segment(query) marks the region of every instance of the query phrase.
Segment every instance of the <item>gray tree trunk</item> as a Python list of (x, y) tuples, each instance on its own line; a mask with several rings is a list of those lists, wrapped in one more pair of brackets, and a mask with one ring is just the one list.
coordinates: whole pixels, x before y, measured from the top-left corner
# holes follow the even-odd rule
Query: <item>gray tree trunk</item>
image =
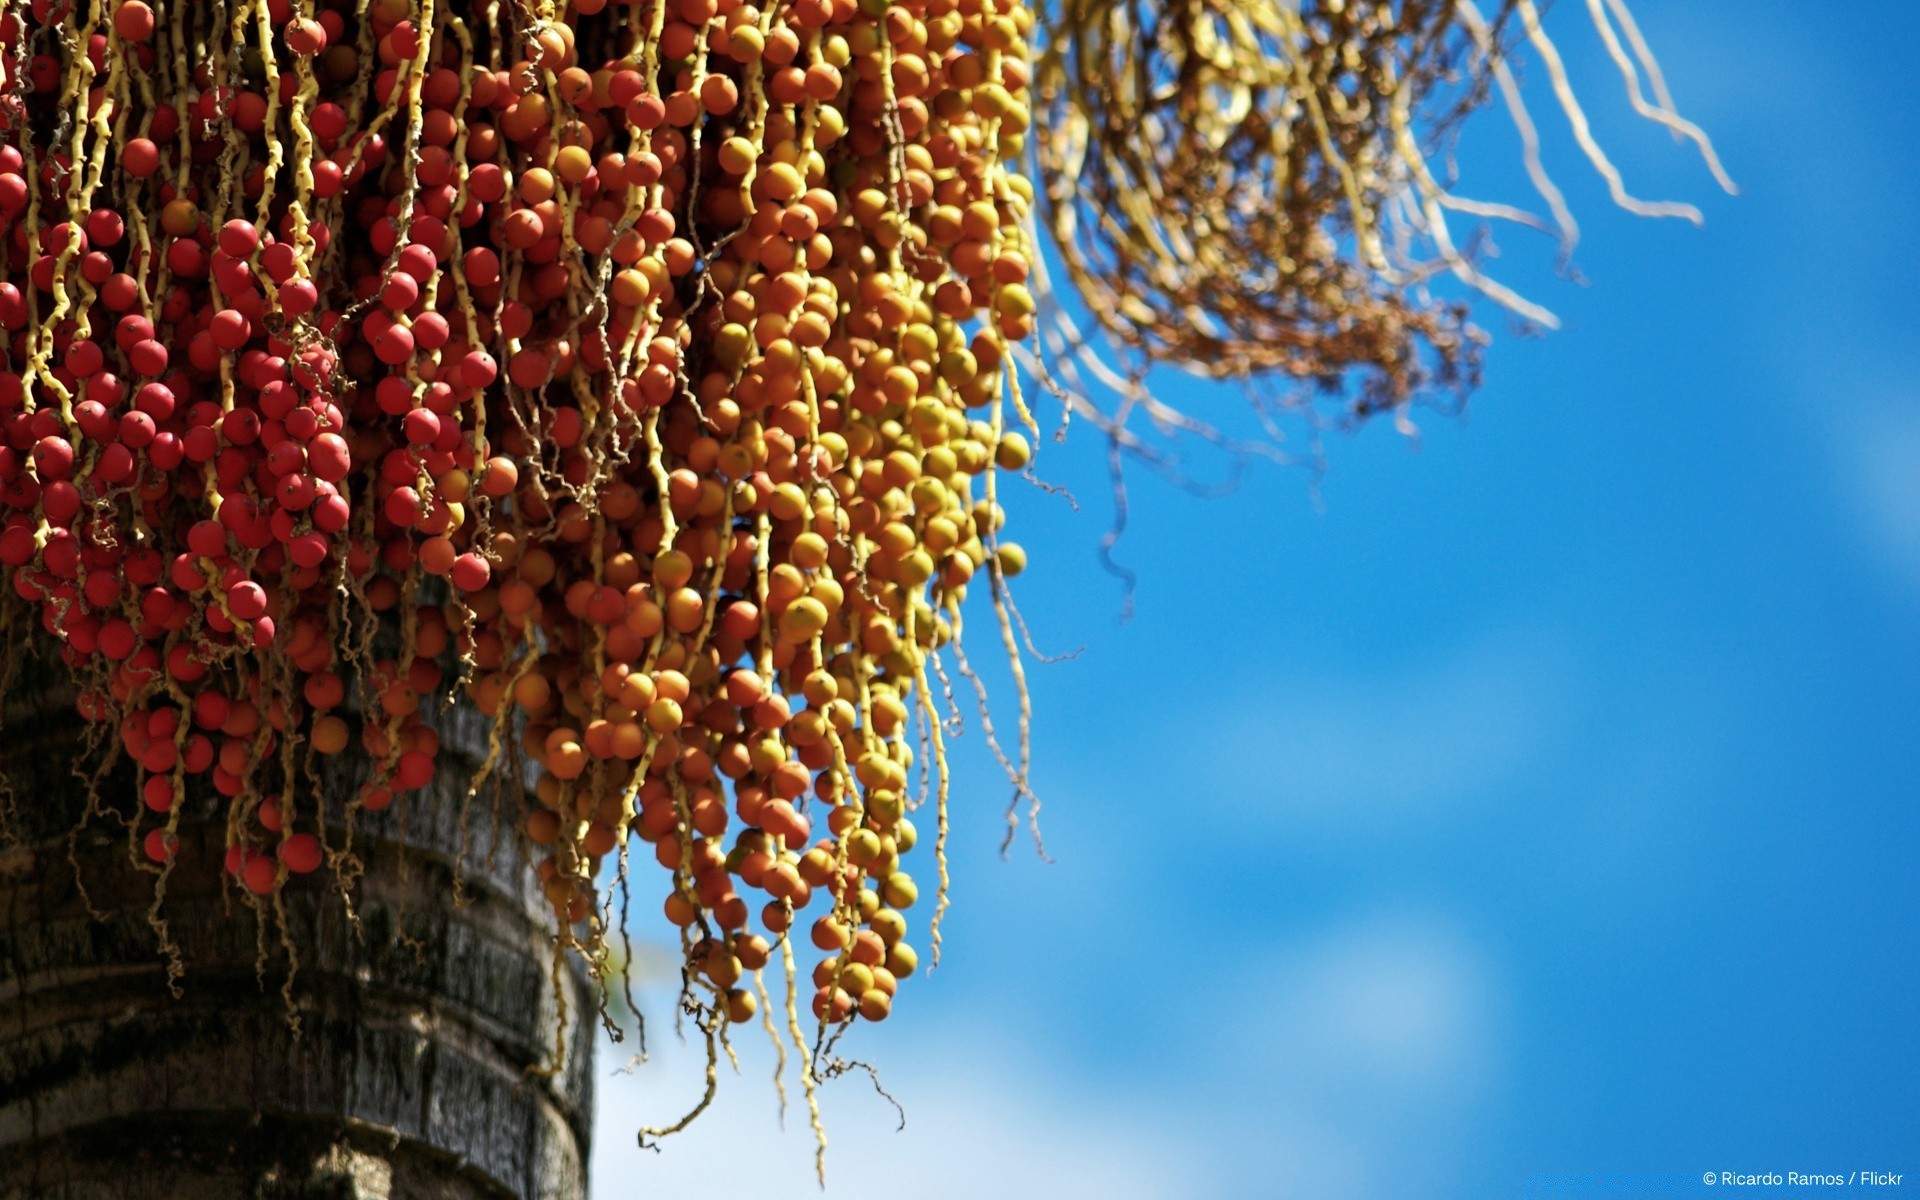
[[(0, 737), (0, 758), (15, 789), (15, 846), (0, 850), (0, 1200), (579, 1200), (586, 1195), (594, 1010), (578, 969), (561, 971), (569, 1043), (566, 1070), (550, 1079), (527, 1070), (552, 1061), (557, 1012), (549, 908), (533, 890), (525, 852), (510, 834), (493, 843), (484, 801), (465, 849), (458, 825), (469, 762), (449, 749), (435, 784), (383, 813), (361, 813), (355, 840), (367, 869), (353, 896), (357, 925), (327, 872), (296, 879), (285, 891), (285, 911), (300, 965), (286, 998), (287, 957), (277, 934), (220, 883), (221, 829), (187, 828), (162, 913), (185, 961), (179, 998), (171, 994), (148, 915), (153, 876), (129, 868), (127, 835), (109, 822), (93, 822), (68, 852), (71, 815), (78, 809), (76, 719), (16, 701)], [(453, 904), (455, 862), (463, 862), (465, 905)], [(445, 746), (475, 745), (471, 729), (444, 733)], [(131, 776), (109, 781), (130, 796)]]

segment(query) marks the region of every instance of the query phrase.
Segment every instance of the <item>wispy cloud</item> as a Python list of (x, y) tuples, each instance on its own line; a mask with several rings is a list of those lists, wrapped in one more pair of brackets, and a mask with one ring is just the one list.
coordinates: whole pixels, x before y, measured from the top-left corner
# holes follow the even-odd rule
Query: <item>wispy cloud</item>
[(1237, 1097), (1245, 1136), (1258, 1137), (1267, 1149), (1252, 1166), (1264, 1180), (1260, 1194), (1291, 1200), (1409, 1200), (1445, 1194), (1443, 1181), (1489, 1117), (1487, 1098), (1505, 1060), (1505, 1001), (1488, 958), (1457, 924), (1438, 912), (1406, 908), (1332, 922), (1296, 944), (1276, 948), (1270, 965), (1246, 991), (1248, 1013), (1217, 1053), (1222, 1090)]
[(1259, 803), (1277, 818), (1336, 822), (1348, 829), (1444, 815), (1526, 768), (1546, 747), (1565, 717), (1572, 668), (1567, 650), (1550, 633), (1522, 628), (1472, 642), (1436, 659), (1383, 675), (1305, 673), (1247, 688), (1243, 719), (1214, 732), (1213, 740), (1234, 745), (1233, 763), (1248, 744), (1262, 747), (1266, 762), (1260, 778)]
[(1863, 543), (1902, 585), (1920, 591), (1920, 403), (1911, 395), (1859, 402), (1838, 425), (1837, 446), (1841, 487), (1851, 503)]
[[(829, 1197), (883, 1192), (916, 1200), (1065, 1197), (1142, 1200), (1251, 1195), (1287, 1200), (1420, 1200), (1445, 1194), (1437, 1183), (1486, 1118), (1484, 1099), (1504, 1060), (1504, 1000), (1486, 956), (1455, 922), (1424, 908), (1342, 916), (1265, 954), (1251, 979), (1219, 995), (1196, 993), (1195, 1022), (1172, 1029), (1141, 1029), (1142, 1061), (1181, 1062), (1178, 1077), (1119, 1070), (1103, 1078), (1066, 1077), (1038, 1039), (986, 1026), (925, 1026), (877, 1051), (889, 1090), (907, 1107), (908, 1123), (897, 1132), (893, 1112), (856, 1073), (822, 1090), (829, 1140)], [(771, 1055), (757, 1037), (740, 1038), (744, 1074), (725, 1069), (715, 1107), (656, 1154), (636, 1148), (639, 1126), (668, 1119), (695, 1097), (699, 1052), (665, 1036), (654, 1060), (630, 1076), (612, 1073), (620, 1048), (603, 1047), (593, 1170), (596, 1196), (688, 1195), (715, 1190), (776, 1200), (818, 1197), (805, 1109), (792, 1077), (785, 1131), (780, 1129), (767, 1073)]]
[(1115, 1103), (1116, 1097), (1052, 1086), (1043, 1073), (1006, 1055), (1002, 1039), (958, 1030), (928, 1030), (908, 1045), (891, 1046), (883, 1061), (887, 1089), (907, 1107), (904, 1130), (861, 1074), (844, 1075), (821, 1091), (829, 1141), (827, 1189), (822, 1193), (814, 1178), (814, 1145), (797, 1079), (790, 1070), (786, 1129), (780, 1129), (769, 1074), (772, 1054), (760, 1039), (742, 1037), (743, 1077), (725, 1069), (716, 1105), (688, 1130), (667, 1140), (659, 1154), (638, 1150), (634, 1132), (643, 1124), (662, 1121), (694, 1097), (679, 1094), (698, 1078), (697, 1050), (667, 1042), (655, 1060), (631, 1075), (610, 1074), (604, 1065), (618, 1062), (619, 1047), (603, 1047), (593, 1171), (594, 1194), (601, 1198), (727, 1194), (774, 1200), (883, 1194), (919, 1200), (1088, 1196), (1112, 1200), (1171, 1200), (1207, 1193), (1183, 1147)]

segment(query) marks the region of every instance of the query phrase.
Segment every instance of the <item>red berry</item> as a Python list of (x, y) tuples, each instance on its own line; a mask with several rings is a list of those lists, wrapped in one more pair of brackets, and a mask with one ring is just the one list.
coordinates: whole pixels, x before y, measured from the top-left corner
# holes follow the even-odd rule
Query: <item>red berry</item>
[(86, 233), (91, 244), (104, 249), (117, 245), (124, 235), (125, 226), (124, 221), (120, 214), (109, 209), (98, 209), (89, 215), (86, 224)]
[(479, 554), (469, 552), (456, 558), (450, 574), (454, 586), (465, 592), (475, 592), (485, 587), (490, 580), (491, 570), (487, 560)]
[(248, 855), (240, 873), (242, 881), (247, 888), (256, 895), (265, 895), (273, 891), (278, 875), (274, 860), (263, 855)]
[(377, 333), (373, 340), (373, 349), (382, 362), (395, 366), (405, 363), (414, 353), (414, 338), (408, 329), (398, 324), (393, 324)]
[(107, 441), (117, 429), (117, 424), (100, 401), (89, 398), (73, 406), (75, 420), (85, 435), (96, 441)]
[(137, 468), (131, 448), (117, 443), (105, 446), (94, 466), (94, 475), (106, 483), (116, 485), (125, 483), (132, 478)]
[(337, 494), (321, 496), (309, 511), (316, 529), (331, 533), (338, 532), (346, 528), (351, 515), (351, 510), (345, 499)]
[(126, 40), (137, 42), (145, 42), (153, 35), (156, 20), (152, 8), (142, 0), (122, 0), (114, 15), (114, 26), (117, 33)]
[(288, 544), (288, 555), (298, 567), (316, 567), (326, 561), (329, 551), (328, 539), (322, 533), (307, 533), (292, 539)]
[(440, 418), (428, 409), (416, 409), (407, 413), (403, 421), (403, 428), (408, 441), (415, 445), (426, 445), (432, 443), (439, 436), (441, 428)]
[(494, 251), (486, 247), (476, 247), (466, 252), (463, 261), (463, 265), (469, 284), (480, 287), (489, 286), (499, 280), (499, 260)]
[(304, 874), (313, 872), (321, 866), (323, 859), (322, 849), (316, 836), (308, 833), (296, 833), (285, 838), (278, 847), (277, 853), (280, 860), (293, 873)]
[(209, 690), (200, 692), (195, 698), (193, 704), (193, 712), (194, 724), (199, 728), (209, 730), (220, 728), (226, 721), (231, 711), (231, 704), (227, 697), (217, 692)]
[(166, 666), (169, 675), (180, 682), (189, 683), (205, 677), (208, 667), (205, 661), (196, 657), (192, 646), (186, 643), (177, 643), (168, 652)]
[(446, 343), (451, 335), (450, 325), (445, 317), (437, 312), (427, 312), (414, 320), (412, 329), (417, 345), (422, 349), (430, 351), (438, 349)]
[[(501, 168), (495, 163), (482, 163), (472, 168), (469, 175), (469, 190), (474, 199), (484, 204), (495, 204), (506, 196), (506, 177)], [(24, 208), (24, 190), (21, 203)]]
[(236, 218), (225, 223), (219, 231), (218, 244), (221, 251), (234, 259), (244, 259), (250, 257), (258, 245), (258, 230), (251, 222)]
[[(166, 421), (173, 413), (176, 406), (176, 399), (172, 390), (165, 383), (150, 383), (142, 386), (136, 394), (135, 403), (137, 409), (158, 421)], [(164, 355), (165, 347), (159, 347), (160, 353)]]
[(148, 778), (142, 786), (142, 799), (147, 808), (156, 812), (167, 812), (171, 810), (175, 800), (171, 777), (163, 775), (155, 775)]
[(396, 782), (402, 789), (409, 790), (421, 788), (432, 780), (434, 773), (434, 764), (431, 756), (416, 750), (409, 750), (400, 756), (396, 774)]
[(271, 441), (267, 455), (267, 466), (273, 474), (283, 476), (301, 471), (306, 464), (306, 452), (296, 441), (282, 437), (276, 439), (262, 439)]
[(171, 358), (166, 347), (158, 341), (150, 338), (136, 343), (127, 350), (129, 365), (137, 374), (155, 376), (165, 373)]
[(104, 357), (98, 345), (87, 339), (75, 340), (69, 347), (65, 359), (65, 365), (77, 378), (86, 379), (98, 374), (104, 369)]
[(163, 774), (172, 771), (178, 760), (178, 750), (170, 740), (157, 740), (150, 743), (140, 755), (139, 760), (142, 767), (152, 774)]
[(227, 606), (236, 618), (250, 621), (260, 617), (266, 613), (267, 599), (264, 589), (258, 584), (248, 579), (231, 585), (226, 592)]
[(423, 510), (420, 496), (414, 488), (402, 486), (390, 492), (383, 506), (385, 515), (393, 524), (404, 527), (411, 527), (419, 518)]
[(189, 774), (197, 774), (205, 771), (215, 763), (215, 753), (211, 740), (202, 734), (196, 734), (189, 737), (183, 749), (182, 765)]
[(317, 289), (311, 281), (296, 278), (280, 287), (279, 295), (280, 307), (289, 316), (301, 316), (313, 310), (320, 303)]
[(336, 433), (325, 432), (314, 435), (307, 448), (309, 466), (317, 478), (334, 483), (345, 480), (351, 468), (351, 455), (349, 446), (345, 439)]
[(33, 450), (33, 459), (35, 467), (42, 479), (65, 479), (70, 472), (74, 461), (74, 450), (70, 443), (57, 436), (45, 436), (36, 443)]
[[(158, 169), (160, 164), (159, 150), (155, 142), (146, 138), (135, 138), (128, 141), (121, 151), (121, 165), (133, 176), (143, 178), (153, 175)], [(0, 203), (5, 198), (0, 195)]]
[(244, 346), (250, 337), (250, 327), (247, 318), (237, 310), (229, 308), (220, 311), (214, 315), (209, 330), (216, 345), (225, 350), (237, 350)]
[(12, 566), (22, 566), (31, 561), (36, 549), (32, 532), (24, 526), (13, 525), (0, 532), (0, 562)]
[(381, 303), (386, 307), (397, 312), (402, 312), (409, 308), (420, 298), (420, 283), (410, 275), (403, 272), (396, 272), (387, 282), (380, 294)]
[(203, 279), (207, 272), (207, 257), (201, 245), (190, 237), (180, 237), (172, 240), (166, 251), (168, 267), (178, 275), (187, 279)]
[(298, 474), (290, 474), (282, 476), (274, 491), (275, 498), (282, 508), (291, 512), (296, 512), (304, 510), (311, 505), (315, 497), (313, 485), (303, 476)]
[(298, 266), (298, 257), (293, 245), (285, 242), (276, 242), (261, 252), (261, 267), (276, 284), (285, 284), (297, 274)]
[(102, 623), (97, 642), (99, 651), (110, 660), (117, 662), (127, 660), (139, 643), (139, 638), (131, 625), (123, 618), (113, 617)]
[(462, 380), (466, 386), (475, 390), (480, 390), (490, 385), (498, 377), (498, 366), (493, 356), (483, 350), (472, 350), (460, 361), (460, 372)]
[(308, 56), (318, 55), (326, 48), (328, 40), (327, 32), (320, 22), (307, 18), (299, 18), (286, 27), (285, 39), (289, 49), (297, 55)]
[(437, 269), (437, 258), (431, 249), (424, 245), (414, 244), (406, 247), (401, 251), (398, 260), (399, 269), (411, 276), (419, 283), (424, 284), (432, 279)]
[[(9, 282), (0, 284), (0, 327), (16, 330), (25, 326), (28, 316), (28, 311), (25, 299), (16, 285)], [(0, 176), (0, 181), (4, 180), (5, 176)]]

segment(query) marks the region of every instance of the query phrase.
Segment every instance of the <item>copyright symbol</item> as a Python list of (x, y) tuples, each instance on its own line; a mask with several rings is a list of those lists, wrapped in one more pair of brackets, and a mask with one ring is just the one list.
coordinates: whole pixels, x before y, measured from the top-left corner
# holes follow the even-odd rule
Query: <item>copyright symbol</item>
[(1715, 1174), (1711, 1171), (1703, 1173), (1702, 1180), (1703, 1184), (1709, 1186), (1713, 1186), (1715, 1182)]

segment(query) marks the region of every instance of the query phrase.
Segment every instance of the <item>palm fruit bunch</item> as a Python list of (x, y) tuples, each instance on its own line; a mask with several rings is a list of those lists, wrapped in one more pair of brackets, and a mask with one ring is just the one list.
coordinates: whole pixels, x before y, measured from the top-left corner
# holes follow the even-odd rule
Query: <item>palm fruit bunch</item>
[(652, 857), (652, 902), (679, 928), (696, 1009), (741, 1021), (759, 1004), (747, 982), (789, 934), (814, 949), (812, 1010), (823, 1024), (884, 1018), (917, 960), (906, 917), (922, 890), (901, 863), (917, 842), (915, 767), (938, 778), (937, 821), (945, 832), (943, 741), (928, 674), (976, 580), (997, 592), (1024, 557), (999, 537), (994, 472), (1026, 464), (1010, 347), (1033, 332), (1027, 181), (1014, 167), (1027, 134), (1030, 10), (1017, 0), (576, 0), (570, 6), (449, 0), (30, 0), (0, 16), (0, 543), (10, 630), (52, 639), (78, 682), (78, 708), (138, 770), (137, 842), (164, 886), (184, 813), (210, 798), (227, 826), (226, 872), (264, 906), (296, 874), (350, 871), (350, 847), (326, 819), (315, 761), (359, 754), (373, 767), (346, 810), (381, 809), (435, 778), (437, 699), (454, 693), (492, 721), (486, 768), (524, 764), (530, 799), (519, 817), (567, 945), (600, 954), (611, 865)]
[[(323, 870), (352, 887), (354, 818), (404, 801), (459, 764), (508, 784), (564, 949), (610, 978), (629, 894), (652, 895), (682, 949), (682, 1007), (714, 1042), (770, 1002), (758, 973), (778, 955), (810, 1100), (830, 1028), (885, 1017), (919, 957), (907, 933), (922, 888), (902, 867), (931, 808), (935, 897), (920, 940), (936, 953), (945, 882), (949, 661), (979, 687), (959, 640), (968, 589), (986, 590), (1020, 696), (1020, 755), (995, 750), (1025, 798), (1027, 705), (1008, 581), (1026, 559), (1001, 533), (997, 472), (1026, 469), (1034, 423), (1019, 386), (1025, 370), (1123, 452), (1158, 459), (1129, 416), (1230, 443), (1144, 392), (1150, 366), (1293, 383), (1298, 408), (1350, 387), (1355, 418), (1472, 381), (1478, 341), (1459, 302), (1428, 291), (1441, 275), (1543, 324), (1552, 317), (1486, 276), (1451, 217), (1506, 219), (1575, 238), (1508, 60), (1524, 44), (1537, 54), (1583, 152), (1630, 210), (1698, 219), (1692, 207), (1633, 200), (1591, 133), (1531, 0), (1157, 0), (223, 0), (8, 0), (0, 25), (0, 673), (27, 644), (58, 653), (101, 752), (90, 778), (131, 761), (137, 792), (89, 801), (121, 818), (158, 895), (185, 861), (182, 820), (224, 822), (226, 877), (276, 920), (289, 879)], [(1453, 194), (1446, 163), (1458, 119), (1497, 90), (1552, 219)], [(1588, 6), (1638, 112), (1694, 142), (1727, 187), (1703, 133), (1681, 118), (1624, 2)], [(1052, 304), (1030, 231), (1039, 215), (1090, 310), (1093, 337)], [(440, 746), (448, 702), (481, 717), (484, 745)], [(808, 978), (818, 1035), (805, 1051), (794, 987)]]

